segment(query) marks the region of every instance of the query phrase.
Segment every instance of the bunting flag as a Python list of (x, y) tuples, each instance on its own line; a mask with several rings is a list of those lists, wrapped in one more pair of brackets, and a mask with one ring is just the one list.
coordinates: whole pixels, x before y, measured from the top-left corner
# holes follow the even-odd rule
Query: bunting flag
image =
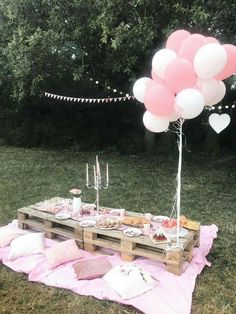
[(129, 96), (131, 95), (121, 97), (117, 97), (99, 98), (78, 98), (65, 96), (59, 95), (54, 94), (46, 92), (43, 92), (43, 95), (46, 97), (55, 99), (60, 100), (74, 102), (80, 102), (98, 103), (103, 102), (101, 103), (107, 102), (105, 103), (111, 102), (124, 101), (131, 100), (135, 99), (134, 96)]

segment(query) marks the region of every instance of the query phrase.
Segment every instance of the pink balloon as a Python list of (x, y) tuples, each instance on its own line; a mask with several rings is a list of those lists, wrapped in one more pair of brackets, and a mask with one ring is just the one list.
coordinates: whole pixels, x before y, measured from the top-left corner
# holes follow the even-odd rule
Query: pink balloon
[(155, 115), (162, 116), (167, 116), (171, 115), (174, 110), (174, 102), (175, 98), (174, 95), (166, 86), (158, 84), (148, 86), (144, 99), (144, 104), (147, 110), (153, 114)]
[(150, 80), (147, 84), (147, 88), (145, 92), (144, 99), (147, 92), (147, 90), (149, 90), (151, 88), (155, 87), (157, 83), (156, 82), (155, 80)]
[(207, 43), (216, 43), (220, 44), (220, 43), (216, 38), (212, 37), (206, 37)]
[(227, 59), (225, 67), (222, 70), (215, 78), (218, 80), (223, 80), (227, 78), (233, 74), (235, 71), (236, 73), (236, 46), (230, 44), (226, 44), (221, 46), (226, 50), (227, 55)]
[(167, 85), (173, 92), (177, 93), (183, 89), (185, 89), (193, 86), (196, 82), (197, 77), (196, 77), (192, 63), (188, 60), (181, 58), (177, 58), (168, 65), (165, 72), (165, 80)]
[(197, 50), (206, 44), (207, 44), (207, 40), (206, 40), (205, 36), (204, 36), (200, 34), (193, 34), (185, 39), (182, 43), (179, 48), (178, 53), (180, 57), (185, 58), (192, 62), (193, 62), (194, 57)]
[(180, 46), (184, 39), (190, 36), (191, 35), (188, 31), (184, 30), (178, 30), (174, 32), (168, 37), (166, 44), (166, 48), (168, 48), (173, 50), (177, 53)]

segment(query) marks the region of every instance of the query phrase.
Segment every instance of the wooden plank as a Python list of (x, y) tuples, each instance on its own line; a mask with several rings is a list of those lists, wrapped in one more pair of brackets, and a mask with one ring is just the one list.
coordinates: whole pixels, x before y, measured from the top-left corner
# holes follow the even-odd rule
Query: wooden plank
[[(183, 270), (183, 250), (174, 250), (176, 251), (171, 250), (166, 252), (166, 256), (167, 262), (166, 260), (167, 265), (167, 269), (168, 271), (177, 275), (178, 275), (182, 274)], [(170, 262), (174, 262), (176, 263), (175, 265)]]
[(121, 252), (121, 259), (124, 261), (128, 262), (132, 262), (135, 258), (137, 256), (130, 254), (126, 254), (128, 253)]
[(28, 218), (30, 219), (25, 220), (21, 221), (23, 220), (18, 221), (29, 227), (31, 226), (37, 229), (44, 230), (44, 226), (43, 222), (41, 222)]

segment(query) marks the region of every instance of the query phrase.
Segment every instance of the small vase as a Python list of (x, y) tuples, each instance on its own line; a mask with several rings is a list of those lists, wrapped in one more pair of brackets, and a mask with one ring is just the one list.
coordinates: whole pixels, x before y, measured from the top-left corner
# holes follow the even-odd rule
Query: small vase
[(81, 207), (81, 197), (73, 197), (72, 205), (73, 211), (73, 213), (78, 213), (80, 211)]

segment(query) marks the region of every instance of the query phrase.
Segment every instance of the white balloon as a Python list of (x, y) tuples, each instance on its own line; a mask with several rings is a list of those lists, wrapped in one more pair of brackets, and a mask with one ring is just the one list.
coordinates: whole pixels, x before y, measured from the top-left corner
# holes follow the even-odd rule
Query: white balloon
[(199, 49), (198, 50), (194, 58), (194, 69), (199, 78), (206, 79), (212, 78), (218, 74), (224, 67), (227, 61), (227, 54), (225, 50), (220, 44), (214, 43), (208, 43), (210, 44), (206, 44)]
[(198, 79), (197, 82), (197, 86), (199, 87), (202, 94), (204, 98), (205, 102), (207, 105), (212, 102), (215, 98), (217, 94), (218, 90), (218, 82), (214, 79), (210, 79), (206, 80)]
[(181, 117), (185, 119), (191, 119), (196, 117), (202, 112), (205, 103), (202, 95), (198, 90), (188, 88), (190, 89), (185, 89), (179, 92), (176, 97), (175, 100), (175, 109), (176, 111), (180, 116)]
[(156, 52), (152, 60), (152, 68), (156, 75), (163, 79), (165, 78), (165, 72), (167, 67), (171, 62), (177, 58), (177, 55), (175, 51), (171, 49), (165, 48), (166, 49), (162, 49)]
[(142, 103), (144, 103), (144, 98), (146, 91), (147, 88), (147, 84), (152, 81), (150, 78), (146, 77), (143, 77), (139, 79), (134, 83), (133, 89), (133, 93), (135, 98)]
[(214, 129), (217, 134), (218, 132), (218, 134), (228, 126), (230, 122), (230, 116), (227, 114), (222, 114), (220, 115), (216, 113), (214, 113), (209, 116), (209, 123), (213, 129)]
[(169, 126), (169, 122), (167, 118), (165, 118), (154, 115), (148, 111), (146, 111), (143, 116), (143, 121), (144, 125), (149, 131), (157, 133), (162, 132), (167, 130)]
[(226, 93), (226, 87), (223, 81), (218, 81), (218, 86), (217, 93), (213, 101), (209, 103), (209, 107), (210, 106), (214, 105), (220, 102), (224, 97)]

